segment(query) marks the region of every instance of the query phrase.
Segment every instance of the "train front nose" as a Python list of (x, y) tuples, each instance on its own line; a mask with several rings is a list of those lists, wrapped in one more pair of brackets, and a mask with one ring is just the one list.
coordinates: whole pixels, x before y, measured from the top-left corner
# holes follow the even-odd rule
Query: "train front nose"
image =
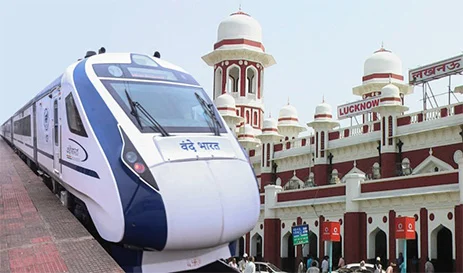
[(236, 239), (251, 230), (257, 222), (260, 210), (260, 200), (255, 178), (253, 173), (247, 162), (240, 160), (199, 160), (187, 162), (163, 164), (152, 169), (153, 174), (159, 184), (166, 211), (168, 231), (165, 249), (191, 249), (204, 248), (226, 243)]

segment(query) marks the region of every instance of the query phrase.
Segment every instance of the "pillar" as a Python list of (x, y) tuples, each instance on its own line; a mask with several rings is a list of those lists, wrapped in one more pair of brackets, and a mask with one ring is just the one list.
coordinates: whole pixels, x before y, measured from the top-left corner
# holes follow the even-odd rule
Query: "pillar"
[(456, 264), (456, 272), (463, 272), (463, 157), (461, 157), (457, 160), (459, 168), (459, 178), (460, 200), (460, 204), (455, 207), (455, 232)]
[(278, 267), (280, 267), (281, 257), (280, 258), (281, 240), (281, 219), (264, 219), (264, 256), (265, 254), (264, 260), (276, 265)]
[[(455, 247), (456, 251), (455, 255), (456, 261), (456, 272), (463, 272), (463, 206), (462, 204), (455, 206)], [(460, 182), (461, 184), (461, 180), (460, 178)]]
[(389, 245), (389, 262), (392, 261), (396, 262), (397, 258), (396, 250), (395, 225), (396, 213), (394, 210), (390, 210), (389, 213), (388, 217), (389, 219), (389, 239), (388, 237)]
[(420, 211), (420, 251), (421, 255), (420, 260), (420, 272), (424, 272), (426, 260), (429, 255), (428, 242), (428, 212), (426, 208), (421, 208)]
[(344, 216), (344, 234), (343, 238), (344, 242), (344, 252), (346, 263), (357, 263), (362, 260), (366, 260), (367, 239), (366, 234), (367, 221), (366, 220), (366, 214), (361, 211), (359, 203), (355, 199), (361, 196), (361, 182), (365, 179), (364, 175), (353, 173), (345, 176), (346, 190), (346, 212)]
[(323, 239), (322, 238), (323, 231), (322, 227), (324, 220), (325, 222), (325, 217), (322, 215), (320, 215), (319, 218), (319, 251), (318, 255), (320, 267), (324, 256), (325, 256), (324, 243)]
[(274, 264), (278, 267), (280, 266), (281, 258), (280, 254), (281, 244), (281, 219), (277, 218), (274, 208), (277, 202), (277, 194), (282, 191), (282, 187), (275, 185), (267, 185), (264, 187), (265, 193), (265, 199), (264, 222), (264, 255), (265, 255), (264, 259), (269, 262)]

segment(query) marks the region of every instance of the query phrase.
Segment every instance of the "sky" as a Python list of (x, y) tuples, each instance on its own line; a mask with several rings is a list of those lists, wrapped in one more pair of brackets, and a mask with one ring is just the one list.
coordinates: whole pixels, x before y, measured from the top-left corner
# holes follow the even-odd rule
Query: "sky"
[[(336, 106), (362, 99), (352, 94), (352, 88), (361, 84), (364, 61), (376, 51), (382, 44), (401, 58), (406, 82), (409, 69), (462, 54), (463, 50), (462, 19), (463, 1), (401, 0), (372, 1), (368, 0), (346, 1), (340, 0), (326, 1), (304, 0), (283, 1), (269, 0), (165, 0), (127, 1), (91, 0), (70, 1), (54, 0), (0, 0), (0, 124), (15, 112), (64, 71), (66, 67), (85, 55), (87, 50), (97, 50), (103, 45), (108, 52), (131, 52), (151, 54), (159, 50), (162, 58), (182, 67), (194, 76), (212, 97), (213, 71), (201, 58), (212, 50), (217, 38), (217, 29), (221, 21), (241, 7), (261, 24), (263, 31), (263, 42), (266, 52), (274, 56), (277, 64), (265, 70), (264, 99), (266, 116), (278, 117), (279, 110), (288, 102), (296, 107), (302, 126), (313, 120), (315, 108), (323, 99), (331, 105), (335, 116)], [(415, 87), (414, 93), (405, 98), (406, 105), (410, 107), (409, 113), (422, 110), (422, 88)], [(430, 82), (435, 95), (448, 91), (448, 79)], [(463, 76), (453, 76), (451, 88), (463, 84)], [(440, 107), (447, 103), (447, 95), (437, 97)], [(457, 94), (458, 101), (463, 101), (463, 95)], [(458, 102), (452, 97), (452, 103)]]

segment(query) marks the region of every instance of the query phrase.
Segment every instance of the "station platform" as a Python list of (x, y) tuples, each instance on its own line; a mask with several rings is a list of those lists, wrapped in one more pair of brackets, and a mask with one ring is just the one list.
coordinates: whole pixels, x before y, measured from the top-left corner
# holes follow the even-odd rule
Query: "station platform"
[(85, 272), (124, 272), (113, 259), (90, 234), (87, 230), (47, 187), (39, 176), (35, 175), (11, 148), (0, 137), (0, 273), (13, 272), (74, 272), (78, 273)]

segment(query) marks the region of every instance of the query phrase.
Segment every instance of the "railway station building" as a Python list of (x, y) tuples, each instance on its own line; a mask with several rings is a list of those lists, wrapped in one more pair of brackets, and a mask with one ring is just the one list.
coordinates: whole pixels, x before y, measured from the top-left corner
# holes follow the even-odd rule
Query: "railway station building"
[[(365, 61), (362, 81), (352, 88), (355, 102), (334, 108), (326, 102), (320, 103), (313, 111), (313, 118), (304, 126), (295, 107), (288, 103), (281, 108), (277, 118), (266, 117), (264, 109), (264, 71), (276, 63), (274, 57), (265, 50), (262, 39), (262, 27), (250, 14), (239, 11), (225, 18), (218, 27), (217, 40), (210, 53), (201, 58), (213, 69), (213, 99), (221, 114), (248, 154), (256, 174), (261, 195), (261, 217), (254, 229), (239, 240), (237, 257), (246, 253), (288, 270), (294, 270), (300, 258), (305, 258), (309, 255), (320, 258), (328, 254), (327, 244), (321, 238), (321, 223), (325, 221), (339, 221), (341, 230), (341, 242), (335, 243), (333, 250), (333, 265), (341, 255), (349, 263), (357, 263), (363, 260), (371, 262), (378, 256), (386, 267), (388, 261), (395, 261), (404, 248), (395, 238), (395, 218), (401, 216), (414, 217), (416, 237), (407, 244), (408, 272), (424, 272), (424, 265), (428, 256), (438, 272), (463, 272), (463, 102), (457, 102), (408, 114), (407, 97), (419, 85), (425, 86), (429, 81), (459, 73), (463, 70), (463, 55), (452, 58), (404, 73), (401, 60), (395, 53), (382, 47), (372, 51), (372, 55)], [(309, 244), (293, 247), (291, 226), (308, 224), (310, 232)], [(344, 127), (340, 127), (340, 119), (360, 116), (360, 124)], [(457, 86), (452, 95), (461, 100), (461, 89)], [(313, 133), (300, 135), (312, 127)]]

